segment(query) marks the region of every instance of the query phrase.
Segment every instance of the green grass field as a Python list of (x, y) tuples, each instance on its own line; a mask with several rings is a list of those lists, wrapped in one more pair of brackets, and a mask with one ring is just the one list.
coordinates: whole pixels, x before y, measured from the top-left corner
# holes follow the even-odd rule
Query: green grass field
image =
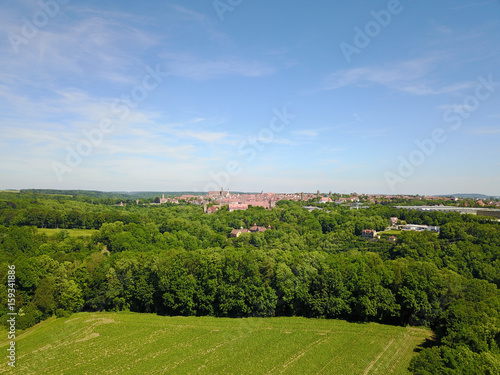
[[(386, 326), (373, 323), (361, 324), (335, 320), (295, 318), (260, 318), (238, 319), (202, 317), (165, 317), (149, 314), (123, 313), (77, 313), (68, 318), (58, 319), (52, 318), (21, 333), (17, 338), (17, 373), (22, 374), (258, 374), (391, 374), (407, 374), (407, 367), (416, 347), (433, 334), (427, 329)], [(0, 373), (11, 373), (11, 368), (7, 364), (7, 359), (3, 356)], [(7, 340), (3, 330), (0, 350), (6, 351)]]
[(389, 230), (387, 231), (379, 232), (379, 234), (387, 236), (389, 236), (401, 234), (402, 231), (400, 230)]
[(68, 232), (70, 236), (74, 237), (83, 236), (90, 236), (95, 233), (99, 231), (98, 230), (88, 229), (66, 229), (46, 228), (38, 228), (38, 232), (40, 233), (44, 233), (50, 236), (55, 234), (63, 230), (67, 231)]

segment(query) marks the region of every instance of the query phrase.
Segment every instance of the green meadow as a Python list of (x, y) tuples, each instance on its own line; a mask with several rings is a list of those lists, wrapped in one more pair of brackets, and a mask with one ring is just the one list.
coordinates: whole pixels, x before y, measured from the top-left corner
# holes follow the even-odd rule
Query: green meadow
[[(17, 373), (28, 374), (256, 374), (408, 374), (407, 367), (411, 358), (416, 354), (415, 349), (433, 334), (430, 330), (419, 328), (387, 326), (373, 323), (361, 324), (335, 320), (296, 318), (246, 318), (242, 319), (199, 317), (165, 317), (149, 314), (127, 313), (77, 313), (65, 319), (51, 318), (19, 334), (17, 338)], [(0, 365), (0, 373), (12, 373), (5, 357)], [(2, 331), (0, 350), (5, 351), (7, 346), (6, 332)]]
[(398, 235), (402, 233), (402, 231), (400, 230), (385, 230), (387, 231), (379, 232), (380, 235), (385, 236), (389, 236)]
[(49, 236), (56, 234), (62, 231), (64, 231), (68, 232), (69, 236), (74, 237), (86, 236), (90, 236), (93, 234), (98, 232), (98, 230), (86, 229), (67, 229), (45, 228), (38, 228), (38, 233), (43, 233)]

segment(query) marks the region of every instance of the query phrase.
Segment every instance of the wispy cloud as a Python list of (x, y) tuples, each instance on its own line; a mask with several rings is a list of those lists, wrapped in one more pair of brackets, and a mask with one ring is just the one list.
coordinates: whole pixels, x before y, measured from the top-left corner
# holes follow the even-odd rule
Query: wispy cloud
[(200, 131), (187, 130), (178, 132), (177, 133), (178, 136), (190, 138), (194, 138), (200, 141), (208, 143), (216, 143), (220, 142), (225, 139), (229, 135), (225, 132), (214, 132)]
[(309, 129), (303, 129), (301, 130), (296, 130), (292, 132), (293, 135), (297, 137), (308, 137), (313, 138), (317, 137), (319, 133), (317, 130)]
[(432, 95), (457, 92), (473, 87), (475, 82), (462, 82), (449, 85), (444, 85), (434, 82), (427, 77), (437, 65), (437, 60), (433, 58), (421, 58), (390, 65), (358, 68), (338, 71), (327, 77), (324, 88), (326, 90), (333, 90), (352, 85), (360, 87), (368, 87), (372, 85), (381, 85), (386, 87), (391, 90), (400, 91), (416, 95)]
[(343, 147), (339, 147), (335, 148), (329, 148), (325, 151), (337, 153), (338, 152), (344, 151), (347, 149)]
[(280, 145), (297, 146), (300, 144), (299, 143), (293, 140), (286, 138), (282, 137), (284, 138), (275, 138), (271, 140), (264, 138), (258, 138), (259, 141), (263, 143), (277, 144)]
[(464, 8), (473, 7), (475, 7), (487, 5), (499, 2), (496, 0), (491, 0), (489, 1), (477, 2), (466, 4), (456, 6), (449, 8), (452, 10), (460, 10)]
[(121, 137), (104, 142), (102, 147), (101, 147), (96, 151), (96, 155), (112, 155), (116, 154), (127, 155), (141, 155), (151, 158), (153, 157), (163, 159), (188, 160), (191, 160), (196, 151), (196, 147), (188, 144), (184, 145), (176, 145), (171, 143), (163, 142), (159, 139), (155, 141), (146, 139), (125, 137)]
[(276, 68), (263, 61), (249, 60), (248, 61), (236, 56), (229, 56), (213, 59), (196, 57), (187, 53), (165, 53), (160, 55), (164, 62), (167, 72), (172, 75), (187, 78), (198, 80), (228, 76), (259, 77), (271, 75), (276, 71)]
[(341, 162), (341, 159), (322, 159), (324, 160), (320, 160), (319, 163), (324, 165), (328, 165), (335, 164)]
[(191, 32), (194, 28), (192, 26), (194, 23), (200, 30), (201, 28), (203, 34), (207, 36), (209, 40), (214, 41), (221, 44), (228, 45), (232, 44), (230, 38), (222, 32), (218, 31), (213, 20), (205, 14), (201, 13), (180, 5), (174, 4), (169, 7), (174, 11), (176, 20), (188, 21), (186, 22), (189, 26)]
[(493, 135), (500, 134), (500, 127), (495, 127), (497, 128), (480, 128), (472, 130), (470, 133), (474, 135)]
[[(71, 23), (62, 16), (52, 19), (50, 26), (38, 30), (37, 35), (19, 48), (19, 53), (15, 54), (8, 44), (3, 46), (6, 50), (2, 60), (3, 69), (0, 78), (12, 84), (28, 83), (32, 84), (43, 83), (44, 88), (56, 87), (61, 84), (68, 86), (77, 79), (85, 79), (90, 83), (97, 80), (122, 84), (129, 84), (133, 81), (134, 73), (143, 68), (140, 57), (143, 53), (160, 42), (158, 37), (141, 29), (137, 26), (137, 18), (134, 23), (131, 18), (121, 14), (98, 15), (87, 9), (82, 10), (73, 10), (72, 14), (73, 18)], [(6, 32), (22, 32), (13, 27), (8, 30), (2, 29)], [(123, 22), (123, 18), (127, 18), (127, 22)]]
[(297, 139), (300, 140), (308, 141), (313, 140), (321, 136), (322, 133), (332, 130), (337, 130), (346, 126), (344, 125), (338, 125), (334, 126), (327, 126), (314, 128), (298, 129), (291, 132), (292, 136)]
[(346, 164), (344, 165), (339, 167), (335, 169), (334, 170), (335, 173), (341, 173), (350, 172), (355, 170), (360, 169), (365, 167), (365, 165), (359, 164)]

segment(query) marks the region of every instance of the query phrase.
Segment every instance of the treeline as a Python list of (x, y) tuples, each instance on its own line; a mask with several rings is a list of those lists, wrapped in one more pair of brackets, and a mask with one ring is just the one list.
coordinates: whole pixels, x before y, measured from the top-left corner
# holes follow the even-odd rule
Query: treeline
[[(26, 328), (51, 315), (63, 316), (75, 311), (125, 310), (172, 315), (205, 315), (231, 317), (264, 316), (299, 316), (367, 321), (403, 325), (424, 325), (432, 328), (436, 336), (430, 348), (423, 349), (412, 363), (412, 371), (417, 374), (496, 373), (500, 363), (500, 296), (497, 288), (500, 284), (500, 225), (485, 218), (466, 215), (397, 210), (383, 205), (357, 211), (342, 207), (331, 207), (330, 212), (317, 210), (310, 213), (295, 202), (280, 202), (277, 208), (267, 211), (261, 208), (232, 212), (223, 209), (211, 215), (204, 214), (199, 206), (185, 205), (124, 208), (95, 205), (93, 214), (109, 212), (135, 219), (102, 223), (99, 232), (90, 237), (71, 237), (64, 230), (53, 236), (41, 235), (34, 226), (0, 226), (0, 278), (6, 281), (7, 264), (15, 264), (18, 290), (19, 328)], [(363, 241), (359, 236), (363, 229), (384, 229), (392, 215), (415, 224), (441, 225), (441, 234), (405, 232), (399, 235), (395, 244), (383, 239), (376, 242)], [(269, 228), (263, 233), (243, 234), (237, 238), (230, 238), (232, 228), (250, 228), (254, 223)], [(81, 203), (55, 202), (40, 205), (67, 214)], [(6, 209), (25, 213), (33, 208), (29, 202), (26, 206)], [(2, 288), (0, 298), (5, 299), (7, 294)], [(0, 304), (6, 310), (6, 300)]]
[(51, 195), (64, 195), (74, 197), (121, 200), (149, 199), (158, 197), (164, 194), (167, 196), (180, 196), (185, 194), (202, 195), (206, 193), (200, 192), (124, 192), (107, 192), (88, 190), (70, 190), (48, 189), (21, 189), (20, 193), (30, 194)]
[(18, 300), (24, 312), (18, 319), (19, 328), (25, 328), (55, 313), (60, 316), (79, 310), (110, 311), (127, 310), (172, 315), (205, 315), (229, 317), (266, 316), (302, 316), (318, 318), (334, 318), (395, 324), (428, 325), (436, 332), (437, 346), (424, 350), (412, 364), (417, 373), (422, 368), (433, 369), (442, 367), (495, 369), (498, 361), (500, 296), (495, 285), (482, 280), (470, 279), (448, 270), (439, 270), (433, 263), (404, 259), (383, 261), (377, 253), (353, 251), (331, 255), (325, 252), (238, 250), (207, 249), (198, 251), (125, 252), (108, 255), (94, 252), (82, 261), (58, 261), (46, 255), (16, 260), (16, 271), (19, 290)]
[(126, 223), (141, 223), (139, 215), (126, 211), (119, 212), (115, 210), (99, 211), (86, 211), (77, 209), (59, 210), (54, 210), (49, 207), (34, 207), (22, 210), (0, 210), (0, 223), (6, 226), (34, 226), (40, 228), (80, 229), (98, 229), (105, 223), (112, 223), (118, 221)]
[[(51, 198), (45, 196), (25, 194), (12, 194), (6, 199), (0, 199), (0, 225), (9, 226), (34, 226), (40, 228), (85, 229), (99, 229), (103, 223), (112, 223), (116, 221), (121, 221), (127, 223), (133, 222), (140, 223), (141, 219), (138, 213), (131, 211), (129, 207), (112, 207), (116, 203), (90, 198), (80, 198), (76, 200), (70, 197), (55, 196)], [(90, 202), (84, 202), (86, 199)]]

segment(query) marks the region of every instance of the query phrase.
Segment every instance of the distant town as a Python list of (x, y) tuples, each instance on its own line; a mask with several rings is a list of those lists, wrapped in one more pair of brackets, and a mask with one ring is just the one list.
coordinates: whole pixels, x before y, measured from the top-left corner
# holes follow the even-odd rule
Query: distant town
[[(318, 190), (316, 193), (276, 193), (272, 192), (250, 193), (232, 193), (222, 188), (218, 191), (210, 191), (205, 194), (185, 194), (178, 196), (164, 196), (158, 197), (152, 202), (136, 200), (136, 204), (148, 204), (152, 205), (188, 203), (203, 205), (205, 213), (213, 213), (227, 205), (229, 213), (236, 210), (245, 210), (251, 207), (261, 207), (265, 209), (273, 209), (277, 202), (282, 200), (299, 201), (310, 203), (331, 203), (348, 206), (352, 208), (360, 208), (367, 207), (371, 204), (387, 204), (408, 209), (431, 210), (477, 214), (477, 209), (500, 209), (500, 199), (463, 198), (452, 196), (447, 197), (439, 196), (363, 194), (352, 193), (342, 194), (329, 192), (324, 194)], [(318, 207), (312, 206), (307, 206), (311, 210)], [(416, 206), (407, 206), (413, 202)], [(426, 207), (426, 202), (433, 205)], [(122, 201), (119, 205), (125, 205)], [(405, 206), (397, 206), (401, 203)]]

